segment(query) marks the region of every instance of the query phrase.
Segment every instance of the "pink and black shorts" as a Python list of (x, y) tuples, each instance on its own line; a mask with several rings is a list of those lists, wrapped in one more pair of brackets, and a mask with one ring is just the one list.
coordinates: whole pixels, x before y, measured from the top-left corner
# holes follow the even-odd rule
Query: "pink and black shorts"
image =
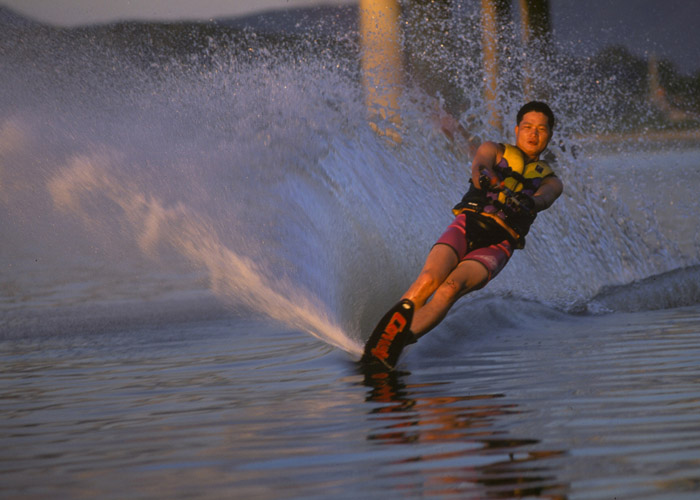
[(493, 279), (506, 265), (513, 253), (513, 248), (511, 242), (506, 239), (498, 243), (468, 251), (468, 240), (469, 236), (466, 229), (466, 216), (463, 212), (455, 218), (435, 244), (444, 244), (450, 246), (456, 253), (460, 262), (467, 260), (471, 260), (479, 262), (486, 267), (489, 275), (489, 280)]

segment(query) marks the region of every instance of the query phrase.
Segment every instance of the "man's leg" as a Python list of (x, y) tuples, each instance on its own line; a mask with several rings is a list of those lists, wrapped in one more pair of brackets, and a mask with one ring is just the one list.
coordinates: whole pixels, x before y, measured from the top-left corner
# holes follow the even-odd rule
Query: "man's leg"
[(403, 296), (402, 299), (409, 299), (414, 303), (416, 310), (420, 309), (457, 266), (459, 261), (455, 250), (445, 244), (436, 244), (431, 250), (420, 273), (414, 282)]
[(411, 327), (412, 331), (417, 338), (428, 332), (443, 320), (445, 316), (457, 299), (466, 294), (482, 287), (488, 282), (489, 274), (484, 264), (473, 260), (465, 260), (458, 265), (437, 288), (431, 300), (422, 307), (416, 307)]

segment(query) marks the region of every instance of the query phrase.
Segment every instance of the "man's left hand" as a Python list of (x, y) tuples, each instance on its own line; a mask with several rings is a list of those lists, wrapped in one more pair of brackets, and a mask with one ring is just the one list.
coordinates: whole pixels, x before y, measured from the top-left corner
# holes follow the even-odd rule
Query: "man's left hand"
[(533, 197), (527, 194), (520, 192), (516, 192), (509, 196), (507, 202), (513, 208), (517, 211), (530, 215), (534, 214), (536, 212), (536, 208), (535, 201)]

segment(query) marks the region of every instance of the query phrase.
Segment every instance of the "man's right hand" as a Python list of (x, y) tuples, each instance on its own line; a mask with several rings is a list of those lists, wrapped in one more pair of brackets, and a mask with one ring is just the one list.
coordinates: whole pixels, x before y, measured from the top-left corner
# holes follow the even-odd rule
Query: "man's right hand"
[(497, 176), (492, 173), (486, 169), (480, 171), (479, 181), (479, 185), (480, 189), (487, 191), (500, 191), (500, 182)]

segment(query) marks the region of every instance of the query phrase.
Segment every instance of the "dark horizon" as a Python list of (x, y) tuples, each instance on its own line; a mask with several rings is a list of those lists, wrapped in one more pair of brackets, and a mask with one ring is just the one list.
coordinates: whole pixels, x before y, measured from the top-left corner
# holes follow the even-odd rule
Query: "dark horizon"
[[(685, 2), (681, 0), (619, 0), (613, 3), (603, 0), (591, 0), (584, 3), (573, 0), (556, 0), (549, 3), (553, 40), (561, 50), (576, 56), (591, 56), (608, 47), (620, 46), (626, 48), (633, 55), (646, 59), (653, 55), (658, 59), (671, 61), (679, 71), (687, 76), (700, 72), (700, 53), (696, 50), (700, 45), (700, 31), (694, 28), (700, 20), (700, 4)], [(288, 31), (304, 30), (295, 24), (299, 16), (311, 16), (312, 21), (337, 11), (335, 29), (342, 28), (352, 29), (357, 5), (319, 5), (270, 10), (233, 17), (217, 17), (215, 21), (232, 26), (266, 27)], [(3, 22), (47, 24), (15, 11), (2, 2), (0, 6), (0, 18)], [(174, 22), (143, 19), (142, 22)], [(121, 21), (115, 20), (99, 24), (108, 24)], [(470, 5), (464, 9), (476, 8)]]

